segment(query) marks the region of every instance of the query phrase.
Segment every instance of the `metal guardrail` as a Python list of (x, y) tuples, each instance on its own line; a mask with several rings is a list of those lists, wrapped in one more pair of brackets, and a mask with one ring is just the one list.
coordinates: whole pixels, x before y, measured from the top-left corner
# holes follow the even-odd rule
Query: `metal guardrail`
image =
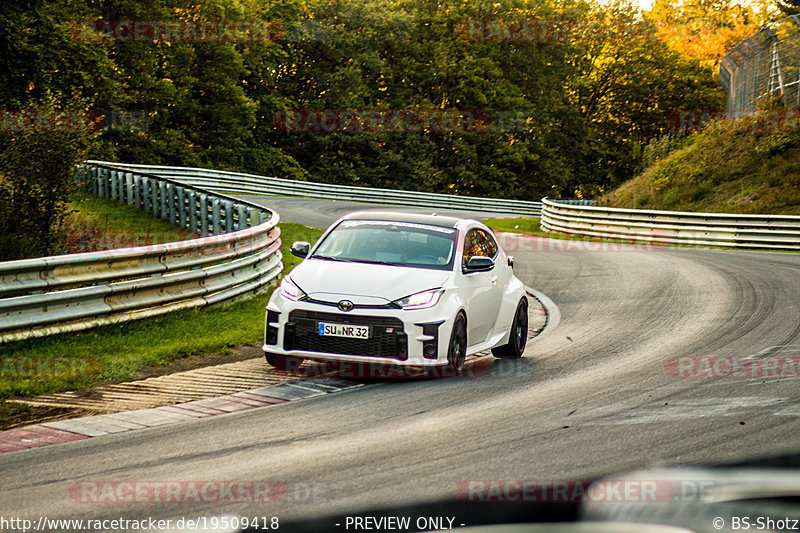
[(317, 183), (206, 169), (112, 163), (100, 161), (88, 161), (87, 163), (111, 166), (117, 169), (144, 172), (171, 179), (182, 184), (226, 193), (241, 194), (296, 196), (325, 199), (357, 201), (425, 208), (446, 208), (487, 212), (500, 212), (530, 216), (539, 216), (541, 209), (541, 202), (490, 198), (483, 198), (442, 194)]
[(579, 205), (544, 198), (541, 219), (541, 226), (543, 230), (596, 237), (656, 243), (760, 249), (791, 250), (800, 250), (800, 216), (776, 215), (747, 215), (638, 210)]
[(105, 165), (85, 163), (79, 171), (79, 181), (85, 182), (95, 193), (144, 209), (177, 225), (204, 236), (197, 239), (145, 246), (13, 261), (0, 263), (0, 342), (86, 329), (97, 326), (163, 314), (174, 310), (204, 306), (258, 291), (277, 277), (283, 268), (278, 214), (255, 204), (188, 186), (150, 174), (115, 169)]
[(0, 342), (78, 330), (212, 304), (257, 291), (275, 279), (283, 269), (277, 213), (255, 204), (204, 189), (208, 187), (243, 194), (289, 194), (331, 199), (366, 200), (405, 205), (499, 211), (531, 215), (532, 204), (541, 205), (541, 225), (544, 230), (606, 238), (657, 243), (771, 249), (800, 250), (800, 216), (716, 214), (608, 208), (593, 206), (591, 200), (544, 200), (540, 203), (475, 198), (316, 184), (210, 170), (114, 164), (88, 160), (79, 170), (79, 180), (100, 196), (115, 199), (147, 211), (203, 236), (197, 239), (144, 246), (15, 261), (0, 263)]

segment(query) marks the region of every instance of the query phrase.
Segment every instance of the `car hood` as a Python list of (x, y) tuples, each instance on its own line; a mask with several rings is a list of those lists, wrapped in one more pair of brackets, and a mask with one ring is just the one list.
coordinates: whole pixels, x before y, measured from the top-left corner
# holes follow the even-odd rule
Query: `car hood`
[(357, 304), (373, 304), (390, 302), (421, 291), (444, 286), (450, 275), (450, 271), (375, 264), (339, 262), (317, 259), (308, 259), (299, 264), (290, 274), (293, 281), (307, 294), (312, 298), (323, 301), (336, 302), (343, 298), (347, 298)]

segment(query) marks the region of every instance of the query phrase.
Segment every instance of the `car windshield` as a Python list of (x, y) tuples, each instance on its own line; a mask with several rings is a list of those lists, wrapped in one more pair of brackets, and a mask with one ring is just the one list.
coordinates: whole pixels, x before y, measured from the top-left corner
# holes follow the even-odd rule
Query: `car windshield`
[(407, 222), (368, 220), (346, 220), (339, 224), (321, 243), (311, 256), (315, 259), (397, 265), (402, 266), (446, 270), (453, 268), (456, 230), (452, 228)]

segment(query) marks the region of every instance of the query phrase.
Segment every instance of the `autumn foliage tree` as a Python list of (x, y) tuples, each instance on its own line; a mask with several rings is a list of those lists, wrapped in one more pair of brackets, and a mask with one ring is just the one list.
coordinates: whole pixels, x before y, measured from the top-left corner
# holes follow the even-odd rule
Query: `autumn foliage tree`
[[(5, 227), (37, 227), (30, 231), (49, 235), (61, 212), (73, 164), (85, 156), (126, 162), (208, 167), (322, 182), (536, 200), (544, 196), (591, 196), (633, 176), (644, 144), (667, 130), (667, 115), (678, 108), (720, 109), (723, 96), (712, 70), (696, 55), (675, 48), (669, 33), (629, 31), (641, 27), (642, 14), (629, 4), (572, 0), (270, 0), (106, 0), (88, 3), (75, 0), (7, 0), (0, 5), (0, 62), (0, 109), (61, 108), (131, 112), (143, 118), (143, 128), (98, 130), (69, 137), (0, 134), (0, 203), (16, 195)], [(79, 39), (70, 31), (77, 23), (127, 20), (173, 21), (181, 23), (269, 21), (282, 29), (270, 39), (242, 41)], [(278, 126), (287, 111), (461, 113), (489, 117), (485, 127), (400, 130), (291, 132)], [(662, 19), (695, 31), (688, 9), (659, 3), (653, 11)], [(26, 194), (35, 199), (41, 190), (58, 196), (58, 201), (32, 203), (55, 206), (51, 217), (23, 205)], [(37, 254), (52, 252), (52, 242), (44, 238), (40, 247), (17, 246)], [(510, 31), (525, 24), (547, 29), (541, 34)], [(590, 27), (596, 30), (569, 34), (558, 27)]]
[(685, 57), (698, 59), (705, 65), (715, 67), (726, 53), (739, 42), (755, 32), (777, 15), (772, 0), (756, 0), (745, 2), (732, 2), (728, 0), (655, 0), (650, 11), (646, 13), (647, 18), (654, 22), (659, 39), (667, 43), (673, 49)]

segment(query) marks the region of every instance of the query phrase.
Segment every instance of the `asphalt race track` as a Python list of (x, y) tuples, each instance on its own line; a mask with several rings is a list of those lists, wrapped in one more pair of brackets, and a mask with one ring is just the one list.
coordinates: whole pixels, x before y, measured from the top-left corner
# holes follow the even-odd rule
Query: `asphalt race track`
[(331, 201), (306, 198), (240, 195), (236, 197), (276, 210), (279, 214), (282, 222), (296, 223), (324, 229), (337, 219), (342, 216), (353, 211), (368, 209), (385, 210), (391, 211), (396, 210), (412, 211), (429, 214), (435, 212), (442, 215), (474, 218), (480, 220), (491, 218), (503, 218), (511, 216), (500, 212), (477, 212), (446, 209), (420, 208), (414, 208), (347, 201)]
[[(456, 498), (459, 483), (469, 480), (577, 480), (651, 466), (729, 462), (800, 451), (797, 433), (800, 410), (800, 390), (797, 379), (756, 376), (715, 379), (685, 377), (671, 364), (677, 357), (776, 355), (800, 355), (800, 254), (769, 253), (577, 243), (505, 236), (501, 242), (516, 259), (516, 273), (526, 284), (547, 295), (557, 305), (561, 320), (530, 343), (522, 360), (491, 360), (491, 373), (476, 378), (388, 382), (263, 409), (1, 455), (0, 516), (93, 518), (169, 518), (198, 515), (278, 516), (281, 521), (360, 511), (373, 507)], [(275, 481), (287, 486), (287, 497), (276, 503), (174, 503), (162, 501), (85, 503), (73, 493), (78, 482), (190, 481), (194, 480)], [(311, 199), (303, 208), (335, 218), (337, 209), (315, 209)], [(283, 206), (277, 206), (283, 220), (296, 221)]]

